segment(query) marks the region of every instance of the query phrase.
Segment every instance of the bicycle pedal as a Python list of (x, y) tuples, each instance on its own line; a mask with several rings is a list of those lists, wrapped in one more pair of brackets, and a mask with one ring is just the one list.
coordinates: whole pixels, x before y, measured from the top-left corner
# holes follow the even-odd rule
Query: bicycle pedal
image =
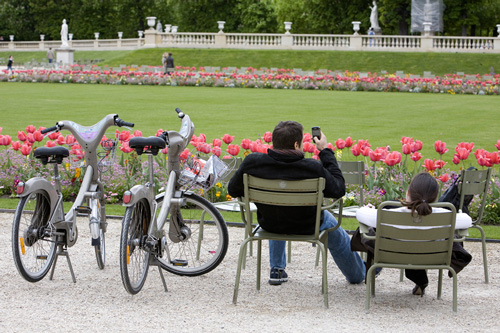
[(188, 265), (188, 261), (186, 260), (179, 259), (175, 259), (171, 261), (171, 264), (175, 266), (177, 266), (184, 267)]
[(38, 260), (47, 260), (48, 256), (46, 255), (37, 255), (36, 258)]
[(76, 212), (83, 214), (89, 214), (93, 211), (92, 210), (90, 207), (86, 206), (77, 206), (75, 209)]

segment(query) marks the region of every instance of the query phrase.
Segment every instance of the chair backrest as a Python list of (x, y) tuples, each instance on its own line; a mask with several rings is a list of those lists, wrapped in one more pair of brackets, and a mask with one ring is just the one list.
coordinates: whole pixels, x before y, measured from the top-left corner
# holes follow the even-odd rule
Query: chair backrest
[(255, 177), (247, 174), (243, 174), (245, 211), (247, 212), (247, 221), (251, 222), (251, 217), (250, 202), (278, 206), (316, 206), (316, 220), (315, 235), (318, 236), (319, 230), (321, 212), (321, 208), (323, 201), (323, 192), (325, 185), (325, 179), (321, 178), (298, 180), (266, 179)]
[(443, 202), (431, 204), (431, 207), (440, 207), (450, 209), (450, 211), (432, 213), (426, 216), (413, 215), (409, 212), (392, 209), (384, 209), (385, 206), (403, 206), (400, 202), (392, 201), (382, 202), (378, 209), (374, 258), (375, 263), (426, 265), (450, 265), (456, 218), (456, 209), (451, 203)]
[(365, 183), (366, 176), (365, 175), (365, 166), (364, 161), (339, 161), (339, 168), (341, 169), (346, 185), (359, 185), (360, 197), (360, 206), (364, 205), (363, 187)]
[(481, 198), (481, 203), (478, 212), (478, 216), (474, 223), (478, 223), (481, 221), (486, 201), (486, 199), (491, 173), (491, 167), (483, 170), (462, 170), (461, 175), (461, 180), (459, 184), (458, 190), (460, 197), (459, 211), (461, 211), (463, 207), (464, 203), (464, 199), (466, 195), (479, 195)]

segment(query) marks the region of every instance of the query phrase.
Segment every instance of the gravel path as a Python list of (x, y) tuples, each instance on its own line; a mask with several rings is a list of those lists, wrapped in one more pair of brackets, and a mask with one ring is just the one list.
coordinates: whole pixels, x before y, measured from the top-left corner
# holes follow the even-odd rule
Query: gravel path
[(376, 281), (377, 297), (372, 303), (370, 315), (364, 313), (365, 285), (348, 285), (330, 257), (329, 262), (329, 309), (324, 309), (321, 291), (321, 268), (314, 268), (315, 249), (307, 244), (294, 243), (292, 263), (287, 267), (290, 281), (279, 287), (267, 285), (267, 248), (263, 250), (263, 283), (260, 293), (255, 290), (255, 258), (248, 258), (247, 269), (242, 272), (238, 305), (234, 306), (232, 302), (237, 254), (243, 235), (243, 229), (230, 227), (230, 244), (226, 258), (216, 270), (204, 276), (191, 278), (164, 273), (170, 291), (164, 292), (158, 272), (152, 268), (142, 292), (134, 296), (129, 295), (122, 286), (119, 267), (118, 250), (121, 220), (110, 220), (107, 236), (107, 266), (102, 272), (97, 268), (94, 251), (90, 244), (87, 222), (82, 218), (79, 222), (79, 238), (77, 244), (69, 250), (77, 281), (73, 284), (65, 258), (60, 258), (52, 282), (48, 277), (35, 284), (25, 281), (18, 273), (13, 262), (10, 237), (13, 214), (1, 213), (0, 218), (0, 239), (1, 249), (0, 272), (0, 332), (49, 331), (150, 331), (157, 330), (165, 332), (261, 332), (275, 331), (308, 332), (312, 330), (345, 331), (365, 331), (373, 328), (393, 332), (427, 330), (456, 332), (500, 331), (500, 325), (497, 313), (497, 301), (500, 296), (499, 270), (499, 244), (488, 244), (488, 255), (490, 266), (490, 284), (485, 285), (479, 243), (466, 243), (466, 247), (474, 257), (473, 262), (458, 275), (458, 316), (452, 313), (452, 280), (445, 277), (442, 300), (436, 300), (437, 277), (435, 272), (429, 272), (430, 284), (424, 297), (411, 296), (412, 285), (409, 281), (399, 282), (399, 271), (386, 269)]

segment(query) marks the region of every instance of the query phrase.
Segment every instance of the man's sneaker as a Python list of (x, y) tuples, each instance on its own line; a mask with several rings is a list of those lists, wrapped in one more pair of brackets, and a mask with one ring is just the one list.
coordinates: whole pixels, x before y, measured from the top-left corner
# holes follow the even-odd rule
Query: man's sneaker
[(284, 282), (287, 282), (288, 280), (288, 276), (284, 269), (280, 268), (272, 268), (271, 270), (269, 282), (270, 285), (280, 285)]

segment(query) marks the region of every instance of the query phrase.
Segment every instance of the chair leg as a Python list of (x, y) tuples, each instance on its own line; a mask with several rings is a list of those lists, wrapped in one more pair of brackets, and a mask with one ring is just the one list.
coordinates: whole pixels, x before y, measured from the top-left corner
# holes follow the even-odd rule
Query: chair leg
[(322, 257), (322, 291), (324, 299), (324, 304), (325, 308), (329, 308), (328, 299), (328, 289), (327, 268), (327, 258), (326, 247), (324, 243), (317, 243), (318, 251), (321, 251)]
[(319, 248), (317, 248), (316, 254), (315, 267), (318, 267), (319, 264), (320, 252)]
[(441, 299), (442, 289), (442, 271), (444, 270), (440, 269), (438, 271), (438, 286), (437, 295), (437, 299)]
[(450, 267), (449, 271), (452, 273), (453, 279), (453, 311), (456, 315), (457, 311), (457, 275), (454, 269)]
[(404, 278), (404, 269), (400, 269), (400, 282), (403, 282)]
[(241, 274), (241, 270), (243, 263), (244, 259), (246, 256), (247, 246), (249, 241), (252, 241), (249, 239), (245, 239), (241, 245), (240, 248), (238, 259), (237, 270), (235, 284), (233, 295), (233, 304), (236, 304), (237, 302), (238, 293)]
[(288, 263), (291, 263), (291, 246), (292, 242), (290, 241), (288, 241), (288, 260), (287, 258)]
[(262, 241), (260, 240), (258, 240), (257, 255), (257, 271), (256, 286), (257, 290), (260, 290), (261, 276), (261, 259), (262, 245)]
[(374, 271), (375, 267), (373, 265), (368, 269), (366, 279), (366, 292), (365, 307), (365, 311), (368, 315), (369, 312), (370, 304), (372, 293), (372, 288), (374, 292), (374, 288), (375, 280), (371, 277), (374, 276)]
[(473, 227), (479, 230), (481, 235), (482, 248), (483, 260), (484, 271), (485, 279), (485, 283), (487, 284), (489, 283), (488, 268), (487, 260), (486, 247), (485, 234), (483, 228), (477, 225), (474, 225)]

